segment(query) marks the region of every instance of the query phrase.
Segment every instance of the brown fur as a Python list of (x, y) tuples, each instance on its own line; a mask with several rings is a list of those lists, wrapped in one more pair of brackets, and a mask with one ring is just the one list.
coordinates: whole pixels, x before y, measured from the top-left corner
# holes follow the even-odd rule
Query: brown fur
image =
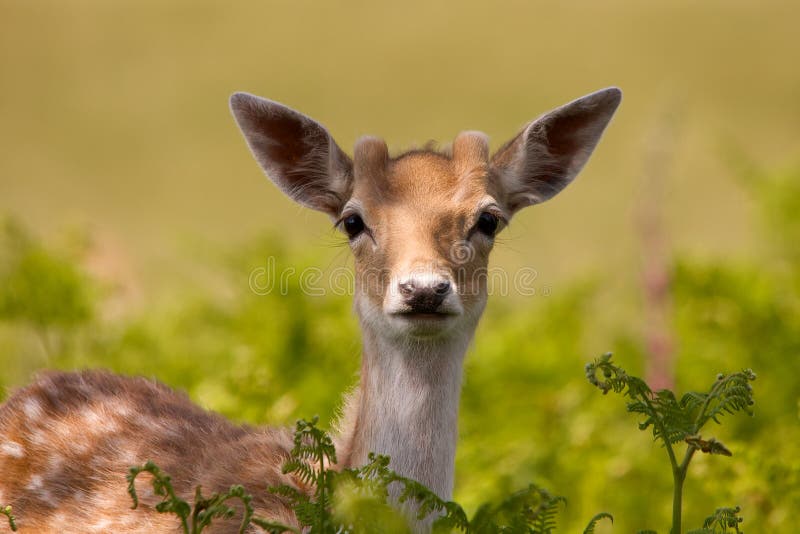
[[(131, 510), (132, 502), (126, 491), (125, 477), (130, 467), (152, 460), (173, 477), (175, 488), (182, 497), (191, 502), (196, 485), (201, 485), (206, 496), (241, 482), (254, 497), (253, 503), (259, 515), (290, 522), (295, 518), (266, 487), (282, 483), (297, 484), (279, 471), (292, 446), (289, 430), (236, 426), (217, 414), (202, 410), (186, 397), (159, 383), (142, 378), (128, 378), (101, 371), (85, 371), (80, 373), (49, 373), (41, 375), (33, 384), (16, 392), (0, 409), (0, 486), (2, 503), (12, 505), (21, 532), (40, 533), (74, 532), (177, 531), (178, 524), (174, 516), (156, 513), (148, 474), (142, 474), (136, 488), (142, 498), (139, 509)], [(237, 521), (215, 521), (211, 532), (224, 533), (238, 531)]]
[[(481, 161), (485, 152), (474, 146), (463, 146), (460, 158), (432, 152), (415, 152), (390, 160), (381, 171), (382, 179), (377, 180), (375, 171), (368, 175), (361, 175), (357, 157), (354, 190), (351, 198), (358, 202), (363, 216), (374, 237), (354, 247), (357, 287), (364, 289), (363, 294), (377, 302), (387, 293), (391, 275), (413, 264), (423, 268), (430, 267), (452, 273), (454, 278), (481, 282), (475, 271), (486, 268), (486, 259), (492, 244), (473, 245), (475, 254), (468, 262), (462, 262), (453, 257), (453, 248), (467, 233), (480, 213), (479, 202), (487, 196), (500, 196), (496, 186), (487, 173), (487, 161)], [(464, 286), (462, 296), (468, 300), (481, 292), (481, 288)], [(382, 245), (376, 250), (371, 246), (376, 241)]]

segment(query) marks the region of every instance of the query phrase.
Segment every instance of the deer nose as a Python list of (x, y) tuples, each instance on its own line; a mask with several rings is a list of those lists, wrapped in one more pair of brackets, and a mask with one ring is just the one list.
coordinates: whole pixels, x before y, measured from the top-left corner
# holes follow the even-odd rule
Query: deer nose
[(404, 300), (405, 304), (409, 306), (411, 312), (416, 313), (435, 313), (450, 292), (451, 290), (451, 281), (444, 279), (430, 280), (420, 280), (410, 279), (403, 282), (399, 283), (399, 290)]

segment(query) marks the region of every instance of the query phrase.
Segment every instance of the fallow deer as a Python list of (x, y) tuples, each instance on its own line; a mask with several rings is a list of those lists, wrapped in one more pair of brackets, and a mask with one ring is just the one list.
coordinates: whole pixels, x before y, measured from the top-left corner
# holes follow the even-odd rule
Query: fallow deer
[[(390, 456), (393, 470), (423, 483), (445, 499), (452, 497), (462, 363), (487, 299), (487, 262), (495, 237), (518, 210), (550, 199), (572, 181), (585, 164), (621, 100), (621, 91), (610, 87), (571, 102), (532, 121), (490, 157), (487, 136), (474, 130), (460, 133), (447, 151), (415, 150), (391, 157), (384, 140), (368, 136), (357, 141), (352, 158), (342, 151), (325, 128), (308, 117), (281, 104), (244, 93), (233, 94), (229, 105), (252, 153), (270, 179), (294, 201), (327, 214), (346, 235), (355, 259), (354, 306), (364, 338), (359, 388), (347, 398), (336, 442), (340, 467), (360, 466), (372, 451)], [(296, 521), (290, 509), (266, 488), (280, 483), (297, 484), (280, 470), (292, 446), (290, 430), (238, 426), (195, 405), (184, 395), (154, 381), (93, 370), (72, 373), (48, 372), (12, 395), (0, 409), (0, 503), (12, 504), (21, 532), (135, 532), (176, 531), (174, 517), (156, 513), (152, 494), (134, 511), (124, 481), (129, 467), (152, 460), (172, 476), (176, 491), (188, 501), (199, 484), (207, 494), (240, 482), (253, 495), (256, 514), (291, 524)], [(213, 532), (234, 532), (239, 524), (221, 520), (214, 524)]]

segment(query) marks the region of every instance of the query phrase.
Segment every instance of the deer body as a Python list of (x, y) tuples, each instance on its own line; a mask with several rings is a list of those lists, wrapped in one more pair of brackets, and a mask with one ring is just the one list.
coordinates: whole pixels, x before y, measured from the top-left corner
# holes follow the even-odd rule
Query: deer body
[[(357, 142), (352, 159), (339, 148), (326, 130), (309, 118), (278, 103), (241, 93), (232, 96), (231, 108), (253, 154), (274, 183), (295, 201), (328, 214), (347, 235), (355, 260), (356, 287), (353, 304), (364, 336), (360, 386), (347, 400), (336, 441), (340, 467), (362, 466), (370, 452), (390, 455), (393, 470), (423, 483), (445, 499), (452, 496), (458, 410), (463, 360), (486, 302), (486, 270), (495, 235), (520, 208), (547, 200), (569, 184), (584, 165), (620, 101), (620, 90), (612, 88), (594, 93), (541, 116), (489, 158), (488, 140), (476, 131), (459, 134), (449, 152), (414, 151), (390, 158), (385, 142), (367, 137)], [(200, 408), (167, 387), (141, 378), (126, 378), (99, 370), (76, 373), (46, 373), (31, 385), (14, 393), (0, 409), (0, 504), (12, 504), (21, 532), (130, 532), (177, 531), (175, 518), (154, 512), (155, 499), (143, 483), (136, 486), (142, 498), (139, 509), (131, 510), (124, 477), (129, 467), (152, 460), (172, 476), (176, 491), (189, 501), (197, 484), (208, 494), (241, 483), (252, 496), (257, 515), (293, 524), (293, 513), (265, 488), (284, 483), (304, 489), (301, 483), (280, 472), (292, 446), (289, 430), (238, 426)], [(220, 520), (212, 524), (212, 532), (236, 532), (237, 522)]]

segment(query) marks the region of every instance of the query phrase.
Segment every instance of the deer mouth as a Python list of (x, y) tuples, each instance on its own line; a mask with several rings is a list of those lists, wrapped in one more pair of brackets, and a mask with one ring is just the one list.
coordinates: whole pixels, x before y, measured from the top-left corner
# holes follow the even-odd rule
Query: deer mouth
[(427, 321), (442, 321), (456, 316), (456, 313), (447, 312), (409, 311), (402, 312), (396, 313), (394, 315), (408, 320)]
[(448, 310), (430, 311), (423, 311), (405, 310), (390, 314), (396, 325), (400, 327), (409, 334), (426, 336), (433, 335), (437, 335), (449, 329), (454, 323), (459, 314)]
[(428, 339), (434, 337), (439, 337), (452, 330), (455, 325), (460, 314), (449, 311), (415, 311), (409, 310), (387, 314), (393, 327), (392, 329), (397, 333), (414, 338)]

